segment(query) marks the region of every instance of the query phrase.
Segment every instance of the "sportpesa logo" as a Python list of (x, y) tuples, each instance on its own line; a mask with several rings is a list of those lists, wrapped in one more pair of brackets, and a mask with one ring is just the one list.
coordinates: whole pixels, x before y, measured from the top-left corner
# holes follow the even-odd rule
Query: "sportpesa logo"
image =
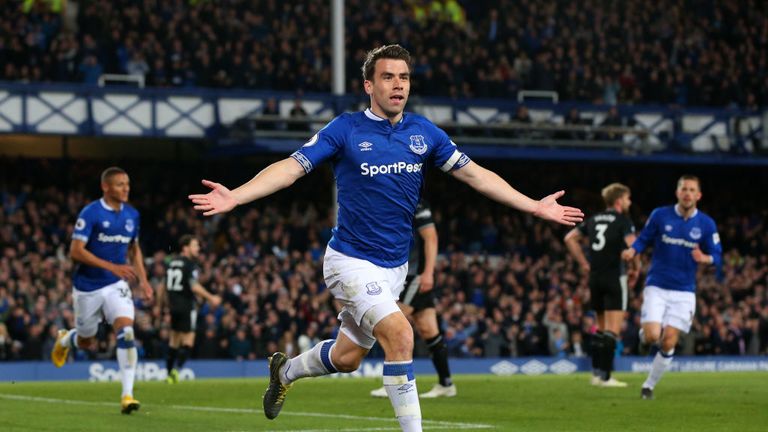
[(400, 174), (404, 172), (409, 173), (417, 173), (421, 171), (423, 164), (421, 163), (412, 164), (400, 161), (396, 163), (379, 165), (369, 165), (367, 162), (360, 165), (361, 171), (361, 175), (366, 176), (373, 177), (380, 174)]
[(120, 235), (107, 235), (103, 233), (99, 233), (98, 238), (97, 236), (97, 241), (107, 243), (130, 243), (132, 239), (131, 237)]

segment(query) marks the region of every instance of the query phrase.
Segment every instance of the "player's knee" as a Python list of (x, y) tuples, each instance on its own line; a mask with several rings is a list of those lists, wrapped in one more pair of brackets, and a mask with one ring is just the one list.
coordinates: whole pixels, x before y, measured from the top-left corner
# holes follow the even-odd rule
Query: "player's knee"
[(661, 333), (660, 329), (646, 329), (644, 333), (645, 341), (645, 343), (649, 344), (653, 344), (658, 343), (661, 338)]
[(127, 349), (135, 347), (135, 338), (134, 331), (132, 326), (126, 326), (119, 329), (117, 333), (117, 347)]

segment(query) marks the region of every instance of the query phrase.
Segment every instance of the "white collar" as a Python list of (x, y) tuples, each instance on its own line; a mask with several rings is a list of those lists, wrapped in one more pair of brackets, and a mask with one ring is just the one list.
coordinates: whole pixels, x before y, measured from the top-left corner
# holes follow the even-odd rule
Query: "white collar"
[(369, 107), (364, 112), (365, 115), (370, 119), (376, 121), (385, 121), (386, 119), (380, 117), (374, 113), (372, 111)]
[[(367, 118), (368, 118), (375, 121), (388, 121), (388, 119), (380, 117), (374, 113), (372, 111), (369, 107), (364, 112)], [(404, 112), (400, 120), (396, 123), (398, 124), (403, 122), (404, 120)]]
[[(679, 208), (679, 204), (675, 204), (674, 209), (676, 213), (678, 216), (683, 217), (683, 215), (680, 209)], [(689, 218), (689, 219), (695, 217), (698, 213), (698, 209), (694, 209), (694, 211)]]
[[(103, 208), (110, 211), (116, 211), (112, 207), (108, 205), (104, 198), (102, 198), (99, 200)], [(123, 209), (123, 203), (120, 203), (120, 210), (118, 211), (122, 211)]]

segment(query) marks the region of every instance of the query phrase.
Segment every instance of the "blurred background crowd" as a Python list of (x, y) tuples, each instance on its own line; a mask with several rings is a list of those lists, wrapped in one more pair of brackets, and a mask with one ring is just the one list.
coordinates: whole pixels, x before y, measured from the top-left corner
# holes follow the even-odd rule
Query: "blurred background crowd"
[[(188, 193), (202, 189), (198, 181), (205, 176), (229, 185), (240, 184), (270, 161), (245, 159), (201, 163), (127, 161), (122, 165), (132, 178), (131, 203), (142, 213), (141, 241), (152, 286), (165, 284), (164, 264), (176, 250), (180, 235), (192, 232), (204, 245), (199, 261), (202, 285), (225, 299), (217, 309), (201, 304), (194, 357), (201, 358), (259, 359), (278, 349), (292, 356), (337, 333), (337, 306), (323, 284), (321, 259), (332, 228), (332, 176), (328, 168), (312, 174), (313, 179), (300, 181), (291, 189), (223, 216), (204, 218), (196, 214), (185, 198)], [(429, 172), (426, 196), (431, 203), (439, 235), (440, 253), (436, 275), (437, 309), (451, 357), (588, 356), (595, 323), (585, 278), (568, 254), (561, 239), (568, 230), (495, 205), (444, 174)], [(70, 160), (0, 158), (0, 360), (47, 359), (58, 329), (73, 327), (71, 261), (67, 254), (74, 221), (83, 205), (101, 196), (97, 178), (104, 166), (98, 162), (78, 161), (76, 173)], [(766, 178), (748, 169), (700, 168), (704, 198), (700, 207), (717, 220), (724, 247), (723, 279), (712, 268), (702, 269), (698, 277), (698, 304), (693, 328), (678, 348), (681, 355), (768, 353), (768, 225), (768, 212), (749, 191), (764, 190)], [(598, 190), (610, 181), (622, 181), (632, 187), (632, 218), (639, 230), (653, 207), (673, 203), (678, 167), (658, 168), (593, 164), (586, 167), (562, 163), (482, 161), (527, 194), (538, 196), (563, 188), (569, 190), (564, 202), (582, 207), (590, 214), (603, 208)], [(166, 310), (135, 296), (137, 337), (143, 358), (162, 358), (167, 348), (170, 317)], [(620, 350), (624, 355), (637, 354), (642, 278), (632, 289)], [(102, 327), (98, 353), (78, 352), (78, 358), (113, 358), (115, 346), (113, 333)], [(417, 355), (427, 354), (422, 343), (417, 343)], [(645, 255), (643, 275), (650, 261)]]
[[(367, 49), (397, 40), (414, 55), (414, 78), (419, 95), (457, 98), (514, 97), (520, 89), (557, 91), (561, 99), (610, 104), (650, 104), (731, 107), (753, 110), (768, 105), (768, 5), (757, 0), (675, 0), (657, 3), (639, 0), (613, 1), (409, 0), (390, 1), (346, 0), (345, 5), (347, 93), (356, 94), (362, 91), (359, 69)], [(330, 92), (331, 83), (330, 2), (299, 1), (121, 0), (85, 0), (67, 1), (12, 1), (0, 11), (0, 80), (28, 82), (82, 82), (95, 84), (104, 72), (140, 76), (153, 87), (201, 87), (318, 92)], [(64, 3), (68, 13), (60, 13)]]

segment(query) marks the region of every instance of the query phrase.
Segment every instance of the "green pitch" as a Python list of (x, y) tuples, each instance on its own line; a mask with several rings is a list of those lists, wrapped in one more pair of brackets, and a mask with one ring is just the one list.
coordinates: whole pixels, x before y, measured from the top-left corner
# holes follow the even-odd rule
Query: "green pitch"
[[(261, 397), (266, 380), (205, 380), (169, 385), (161, 382), (137, 383), (135, 396), (142, 402), (141, 410), (127, 417), (119, 413), (119, 383), (0, 383), (0, 431), (182, 431), (310, 431), (314, 432), (371, 431), (399, 431), (388, 400), (370, 398), (367, 393), (381, 384), (375, 379), (322, 379), (302, 380), (289, 391), (282, 414), (274, 421), (266, 420), (261, 411)], [(483, 430), (516, 431), (768, 431), (768, 373), (668, 373), (656, 390), (655, 401), (640, 400), (639, 393), (644, 374), (618, 374), (619, 378), (631, 383), (628, 389), (603, 389), (589, 386), (587, 374), (527, 377), (455, 376), (459, 395), (453, 399), (421, 400), (425, 431)], [(421, 392), (430, 389), (435, 378), (423, 377), (418, 381)]]

